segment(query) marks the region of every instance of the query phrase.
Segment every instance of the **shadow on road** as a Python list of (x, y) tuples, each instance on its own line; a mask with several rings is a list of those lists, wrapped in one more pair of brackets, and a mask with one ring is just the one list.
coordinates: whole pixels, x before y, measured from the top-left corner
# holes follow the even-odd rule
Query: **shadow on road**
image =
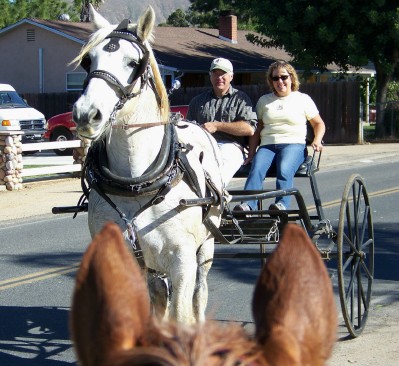
[(34, 366), (59, 365), (57, 366), (71, 365), (70, 362), (61, 361), (56, 359), (62, 354), (64, 354), (62, 358), (65, 359), (65, 352), (70, 353), (73, 358), (72, 344), (69, 338), (68, 325), (69, 309), (50, 307), (14, 307), (0, 306), (0, 365), (26, 366), (24, 365)]

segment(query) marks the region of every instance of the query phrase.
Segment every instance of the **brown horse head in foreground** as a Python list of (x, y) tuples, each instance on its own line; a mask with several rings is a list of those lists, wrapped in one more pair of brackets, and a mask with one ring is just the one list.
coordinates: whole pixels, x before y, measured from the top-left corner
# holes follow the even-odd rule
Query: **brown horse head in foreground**
[(221, 326), (210, 321), (192, 326), (161, 322), (151, 316), (149, 296), (141, 271), (126, 247), (118, 226), (109, 222), (94, 239), (84, 256), (77, 277), (72, 307), (71, 323), (72, 335), (80, 364), (84, 366), (129, 365), (211, 366), (222, 365), (274, 365), (279, 366), (324, 365), (331, 353), (336, 338), (337, 316), (332, 287), (327, 271), (319, 253), (302, 228), (293, 224), (286, 225), (280, 244), (263, 268), (256, 285), (252, 302), (253, 314), (256, 326), (255, 336), (250, 336), (238, 325)]

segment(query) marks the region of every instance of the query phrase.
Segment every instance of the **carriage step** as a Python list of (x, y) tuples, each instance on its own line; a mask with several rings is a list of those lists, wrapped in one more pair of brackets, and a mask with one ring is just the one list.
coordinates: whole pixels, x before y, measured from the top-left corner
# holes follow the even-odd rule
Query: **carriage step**
[(83, 205), (73, 206), (53, 207), (52, 209), (52, 213), (55, 214), (73, 213), (86, 212), (88, 211), (88, 204), (86, 203), (81, 204)]
[(258, 252), (260, 253), (215, 253), (214, 255), (214, 259), (252, 259), (267, 258), (267, 256), (271, 254), (269, 253), (264, 253)]

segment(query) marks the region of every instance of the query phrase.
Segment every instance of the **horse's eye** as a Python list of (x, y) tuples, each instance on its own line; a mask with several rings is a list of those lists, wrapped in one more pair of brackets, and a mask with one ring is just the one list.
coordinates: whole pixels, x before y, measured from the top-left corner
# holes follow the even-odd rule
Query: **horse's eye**
[(130, 67), (135, 68), (138, 64), (138, 62), (134, 60), (133, 60), (129, 62), (128, 65)]

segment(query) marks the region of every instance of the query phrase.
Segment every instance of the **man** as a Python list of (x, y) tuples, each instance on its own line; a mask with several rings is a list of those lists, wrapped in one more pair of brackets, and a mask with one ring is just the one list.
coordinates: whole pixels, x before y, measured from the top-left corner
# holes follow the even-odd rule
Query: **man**
[(247, 136), (252, 136), (256, 130), (257, 124), (257, 116), (254, 110), (250, 99), (247, 94), (232, 87), (231, 82), (233, 79), (233, 65), (229, 60), (222, 58), (217, 58), (212, 61), (209, 74), (212, 88), (193, 98), (189, 105), (187, 116), (187, 120), (194, 120), (199, 124), (217, 140), (223, 158), (222, 177), (226, 187), (234, 175), (244, 162), (245, 158), (244, 149), (247, 145)]

